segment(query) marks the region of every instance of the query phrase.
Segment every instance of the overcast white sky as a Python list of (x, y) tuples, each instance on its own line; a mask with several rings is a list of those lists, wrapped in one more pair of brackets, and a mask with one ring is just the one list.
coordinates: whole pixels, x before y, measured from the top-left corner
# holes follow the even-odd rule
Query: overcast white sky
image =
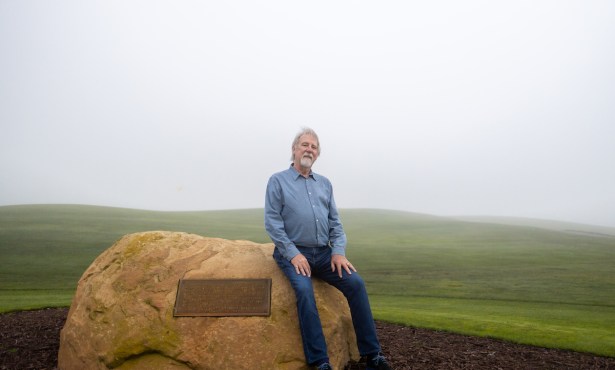
[(313, 170), (331, 178), (339, 208), (383, 208), (442, 215), (495, 215), (543, 218), (615, 226), (615, 1), (546, 1), (166, 1), (0, 0), (0, 205), (39, 203), (79, 203), (159, 210), (203, 210), (263, 207), (266, 182), (271, 174), (289, 166), (290, 143), (301, 126), (312, 126), (320, 135), (322, 153)]

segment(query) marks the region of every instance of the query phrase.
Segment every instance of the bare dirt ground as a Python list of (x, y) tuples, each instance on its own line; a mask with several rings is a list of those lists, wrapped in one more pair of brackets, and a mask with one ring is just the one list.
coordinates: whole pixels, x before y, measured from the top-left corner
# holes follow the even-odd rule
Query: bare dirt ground
[[(492, 339), (473, 337), (377, 322), (377, 327), (383, 350), (393, 368), (398, 370), (415, 369), (427, 370), (432, 369), (539, 369), (615, 369), (615, 358), (603, 357), (588, 354), (520, 345)], [(0, 315), (0, 370), (56, 369), (59, 344), (59, 333), (66, 319), (68, 309), (47, 309), (43, 310), (15, 312)], [(345, 370), (357, 370), (365, 368), (363, 363), (349, 363)]]

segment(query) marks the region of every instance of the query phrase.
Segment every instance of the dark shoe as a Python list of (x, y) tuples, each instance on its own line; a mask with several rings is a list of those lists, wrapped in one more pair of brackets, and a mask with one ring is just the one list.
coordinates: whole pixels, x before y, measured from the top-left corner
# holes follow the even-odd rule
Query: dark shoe
[(321, 364), (321, 365), (317, 367), (317, 370), (333, 370), (333, 369), (329, 363), (325, 363)]
[(367, 363), (366, 370), (392, 370), (387, 361), (385, 357), (380, 354), (370, 359), (368, 359)]

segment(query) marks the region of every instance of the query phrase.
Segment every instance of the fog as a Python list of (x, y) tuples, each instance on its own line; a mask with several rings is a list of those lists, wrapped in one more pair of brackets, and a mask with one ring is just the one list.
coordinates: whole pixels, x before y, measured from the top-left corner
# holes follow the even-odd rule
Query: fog
[(331, 179), (339, 208), (381, 208), (440, 215), (483, 215), (529, 217), (615, 226), (615, 3), (608, 1), (450, 1), (416, 2), (315, 1), (307, 2), (269, 1), (0, 1), (0, 205), (50, 203), (90, 204), (156, 210), (207, 210), (263, 207), (266, 182), (271, 174), (288, 168), (292, 137), (305, 125), (319, 133), (322, 152), (313, 170)]

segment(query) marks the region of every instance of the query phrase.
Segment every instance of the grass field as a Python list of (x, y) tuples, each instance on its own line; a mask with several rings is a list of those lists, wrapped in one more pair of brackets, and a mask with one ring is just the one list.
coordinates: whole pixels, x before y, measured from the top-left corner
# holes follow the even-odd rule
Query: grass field
[[(615, 356), (615, 237), (607, 235), (614, 230), (602, 228), (599, 234), (587, 227), (588, 234), (583, 233), (583, 225), (575, 225), (574, 232), (564, 232), (549, 228), (497, 223), (472, 222), (401, 212), (377, 210), (342, 210), (341, 214), (349, 240), (348, 256), (367, 282), (376, 319), (416, 326), (505, 339), (517, 342)], [(0, 206), (0, 312), (43, 307), (69, 305), (78, 279), (92, 260), (124, 234), (148, 230), (173, 230), (229, 239), (245, 239), (257, 242), (270, 242), (264, 231), (262, 209), (206, 212), (157, 212), (86, 206), (34, 206)]]

